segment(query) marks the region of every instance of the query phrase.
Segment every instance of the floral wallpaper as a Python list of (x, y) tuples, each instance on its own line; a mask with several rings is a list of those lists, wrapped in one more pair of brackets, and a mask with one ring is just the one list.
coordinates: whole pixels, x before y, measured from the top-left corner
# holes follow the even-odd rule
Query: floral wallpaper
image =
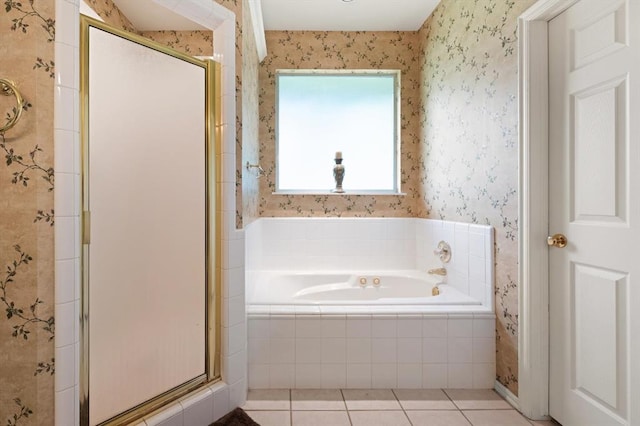
[(496, 229), (495, 240), (496, 259), (497, 379), (515, 394), (518, 390), (517, 332), (518, 322), (518, 243), (517, 239), (518, 225), (518, 169), (517, 38), (517, 17), (536, 0), (518, 0), (465, 1), (443, 0), (420, 30), (422, 58), (421, 65), (421, 147), (418, 157), (418, 170), (422, 192), (417, 208), (419, 214), (434, 218), (493, 225)]
[(55, 330), (54, 307), (54, 216), (53, 125), (55, 10), (54, 0), (34, 0), (29, 2), (5, 1), (0, 14), (0, 56), (2, 60), (0, 78), (11, 80), (24, 98), (23, 105), (17, 105), (13, 92), (5, 87), (1, 87), (0, 105), (0, 129), (22, 107), (22, 116), (15, 126), (0, 135), (0, 262), (0, 404), (0, 425), (50, 425), (54, 416), (54, 338)]
[(112, 0), (82, 0), (92, 9), (108, 24), (116, 28), (121, 29), (136, 34), (138, 34), (179, 51), (194, 56), (211, 56), (213, 53), (213, 31), (139, 31), (115, 4)]
[(242, 57), (242, 111), (240, 152), (236, 154), (237, 158), (241, 159), (238, 174), (241, 179), (236, 188), (239, 188), (236, 207), (237, 215), (237, 227), (240, 228), (247, 225), (258, 217), (259, 187), (259, 176), (256, 170), (247, 170), (243, 165), (247, 163), (254, 164), (259, 163), (259, 109), (259, 90), (258, 86), (259, 78), (259, 62), (254, 32), (249, 11), (248, 0), (243, 0), (243, 20), (242, 25), (244, 36), (242, 40), (243, 44)]
[(104, 22), (117, 28), (131, 32), (139, 33), (129, 20), (111, 0), (82, 0), (102, 18)]
[[(417, 32), (325, 32), (303, 31), (266, 31), (266, 37), (268, 54), (260, 68), (260, 163), (266, 172), (260, 180), (259, 216), (363, 216), (410, 217), (416, 214), (415, 205), (420, 196), (415, 158), (419, 148), (419, 110), (416, 106), (420, 103), (420, 44)], [(401, 75), (401, 191), (407, 195), (275, 195), (275, 87), (275, 72), (279, 69), (400, 69)]]
[(213, 31), (145, 31), (138, 33), (142, 36), (192, 56), (213, 56)]

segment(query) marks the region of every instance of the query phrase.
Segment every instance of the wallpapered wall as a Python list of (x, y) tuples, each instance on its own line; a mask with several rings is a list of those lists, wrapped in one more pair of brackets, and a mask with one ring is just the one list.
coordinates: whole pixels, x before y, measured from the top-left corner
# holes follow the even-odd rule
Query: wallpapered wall
[[(237, 173), (240, 182), (236, 182), (237, 188), (236, 212), (237, 227), (240, 228), (254, 220), (258, 217), (259, 179), (255, 170), (251, 171), (242, 166), (247, 163), (254, 164), (259, 163), (259, 146), (258, 142), (259, 124), (259, 61), (250, 13), (243, 13), (243, 32), (242, 71), (241, 140), (236, 149), (240, 149), (235, 158), (241, 159)], [(243, 0), (243, 11), (249, 11), (248, 0)]]
[[(399, 217), (414, 216), (416, 202), (420, 197), (415, 159), (419, 148), (419, 95), (420, 45), (417, 32), (323, 32), (301, 31), (267, 31), (266, 36), (268, 55), (260, 66), (260, 162), (267, 174), (260, 180), (260, 197), (258, 209), (260, 216), (392, 216)], [(275, 72), (279, 69), (322, 69), (402, 69), (401, 84), (401, 189), (407, 195), (274, 195), (275, 187)], [(348, 158), (345, 162), (348, 174)]]
[[(35, 0), (28, 2), (7, 1), (0, 12), (0, 77), (14, 81), (25, 100), (23, 116), (15, 127), (0, 135), (0, 153), (3, 157), (0, 166), (0, 308), (3, 312), (0, 316), (0, 425), (50, 425), (54, 415), (54, 287), (53, 176), (54, 132), (53, 119), (55, 15), (54, 0)], [(7, 115), (16, 104), (13, 96), (0, 96), (0, 126), (4, 126)]]
[(443, 0), (420, 30), (421, 48), (422, 134), (421, 149), (418, 157), (421, 193), (419, 212), (433, 218), (493, 225), (495, 229), (496, 270), (497, 358), (497, 379), (516, 394), (518, 390), (517, 331), (518, 322), (517, 257), (518, 250), (517, 233), (518, 142), (517, 121), (517, 17), (536, 0), (494, 0), (490, 2)]
[[(384, 216), (425, 217), (493, 225), (496, 230), (497, 379), (517, 395), (517, 249), (517, 45), (516, 34), (517, 16), (536, 0), (443, 0), (419, 31), (386, 33), (354, 32), (267, 32), (268, 55), (260, 69), (260, 161), (268, 175), (260, 183), (259, 216)], [(402, 70), (402, 190), (407, 196), (320, 196), (272, 195), (275, 188), (275, 70), (301, 68), (393, 68)]]

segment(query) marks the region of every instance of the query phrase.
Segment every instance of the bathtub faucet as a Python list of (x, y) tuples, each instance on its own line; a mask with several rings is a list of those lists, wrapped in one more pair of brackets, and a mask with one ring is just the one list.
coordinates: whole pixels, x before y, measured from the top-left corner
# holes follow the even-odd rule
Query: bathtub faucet
[(428, 270), (428, 274), (434, 275), (445, 276), (447, 275), (447, 271), (446, 268), (442, 267), (441, 268), (437, 268)]

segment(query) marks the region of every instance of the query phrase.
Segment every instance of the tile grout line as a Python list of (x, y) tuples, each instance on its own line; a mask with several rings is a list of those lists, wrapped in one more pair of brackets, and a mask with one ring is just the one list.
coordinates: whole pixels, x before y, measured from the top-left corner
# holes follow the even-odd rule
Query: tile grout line
[(346, 403), (346, 400), (344, 394), (344, 389), (339, 389), (345, 405), (345, 410), (346, 410), (349, 422), (350, 425), (353, 426), (353, 423), (350, 414), (350, 412)]
[(465, 414), (458, 406), (452, 398), (445, 389), (441, 389), (441, 390), (454, 405), (459, 413), (463, 416), (469, 425), (473, 426), (473, 424), (471, 421)]
[(404, 407), (400, 401), (398, 396), (395, 391), (395, 389), (391, 389), (392, 393), (396, 399), (402, 410), (410, 425), (411, 426), (413, 426), (413, 423), (407, 413)]

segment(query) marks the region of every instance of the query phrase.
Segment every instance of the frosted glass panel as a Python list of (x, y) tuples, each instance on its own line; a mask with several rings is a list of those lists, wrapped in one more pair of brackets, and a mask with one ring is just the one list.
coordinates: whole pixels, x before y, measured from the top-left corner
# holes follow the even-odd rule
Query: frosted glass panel
[(89, 376), (90, 424), (97, 424), (205, 373), (205, 300), (206, 296), (205, 215), (206, 199), (205, 68), (148, 48), (95, 28), (90, 28), (89, 73), (88, 208), (91, 212), (91, 240), (85, 265), (88, 269), (89, 313)]
[(396, 175), (396, 74), (389, 74), (329, 74), (278, 75), (277, 135), (278, 151), (277, 173), (279, 190), (314, 190), (327, 191), (335, 187), (333, 172), (335, 152), (342, 151), (346, 170), (343, 186), (347, 192), (355, 190), (395, 190)]

